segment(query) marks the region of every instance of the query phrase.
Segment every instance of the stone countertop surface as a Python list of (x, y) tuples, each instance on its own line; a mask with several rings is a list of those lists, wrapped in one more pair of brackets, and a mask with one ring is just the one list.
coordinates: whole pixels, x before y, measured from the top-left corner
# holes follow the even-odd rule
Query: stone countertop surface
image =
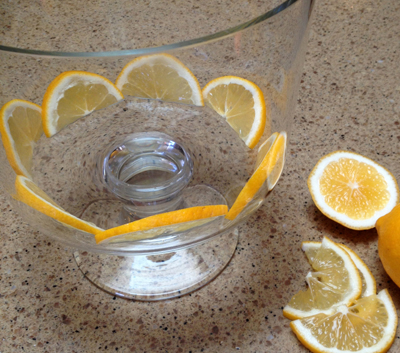
[[(319, 241), (325, 235), (356, 250), (375, 276), (378, 290), (387, 288), (392, 296), (398, 313), (400, 309), (400, 290), (385, 273), (377, 253), (377, 234), (375, 230), (357, 232), (347, 229), (323, 216), (314, 205), (308, 190), (306, 180), (315, 163), (325, 154), (340, 149), (353, 151), (364, 155), (387, 167), (400, 181), (400, 71), (398, 67), (400, 55), (400, 4), (395, 0), (319, 0), (316, 4), (299, 96), (284, 173), (275, 190), (260, 209), (240, 228), (240, 240), (234, 256), (226, 270), (209, 285), (181, 298), (151, 303), (130, 301), (111, 296), (91, 284), (80, 272), (69, 250), (38, 233), (32, 232), (0, 195), (0, 254), (1, 260), (0, 283), (14, 285), (0, 297), (0, 352), (186, 352), (229, 352), (240, 351), (248, 353), (275, 352), (307, 352), (290, 330), (288, 321), (282, 314), (282, 308), (297, 291), (305, 288), (304, 277), (310, 268), (300, 248), (301, 242), (307, 240)], [(400, 331), (399, 329), (390, 352), (400, 352)]]

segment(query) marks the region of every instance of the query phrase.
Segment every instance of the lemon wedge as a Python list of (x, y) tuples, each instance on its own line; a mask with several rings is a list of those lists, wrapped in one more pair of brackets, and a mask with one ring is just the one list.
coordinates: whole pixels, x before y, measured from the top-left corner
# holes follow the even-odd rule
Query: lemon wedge
[[(359, 271), (362, 283), (361, 297), (364, 297), (376, 294), (376, 282), (374, 277), (369, 269), (362, 259), (350, 248), (343, 244), (337, 244), (347, 252)], [(306, 241), (302, 243), (302, 249), (305, 253), (310, 263), (312, 263), (317, 252), (321, 245), (321, 242)]]
[(335, 307), (342, 305), (348, 306), (361, 296), (362, 284), (360, 275), (355, 265), (346, 251), (338, 245), (326, 237), (324, 237), (320, 246), (314, 256), (311, 264), (314, 270), (313, 272), (309, 272), (306, 278), (308, 289), (295, 294), (290, 301), (285, 307), (283, 311), (284, 316), (290, 319), (296, 319), (321, 313), (329, 315), (333, 312)]
[(331, 315), (323, 314), (319, 314), (293, 321), (289, 325), (298, 338), (311, 352), (320, 353), (342, 353), (346, 352), (367, 353), (380, 353), (387, 352), (395, 339), (398, 320), (396, 310), (392, 300), (387, 290), (383, 290), (377, 295), (373, 295), (359, 299), (352, 306), (348, 307), (345, 305), (338, 306)]

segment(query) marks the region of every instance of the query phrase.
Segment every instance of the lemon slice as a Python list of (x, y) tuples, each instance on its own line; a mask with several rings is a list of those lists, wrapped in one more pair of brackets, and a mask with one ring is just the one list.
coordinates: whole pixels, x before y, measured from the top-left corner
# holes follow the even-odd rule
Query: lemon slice
[(331, 314), (336, 306), (341, 305), (349, 305), (361, 296), (362, 285), (361, 278), (355, 265), (345, 250), (335, 243), (326, 237), (324, 237), (320, 247), (313, 258), (312, 265), (314, 272), (309, 272), (306, 278), (308, 289), (295, 294), (283, 311), (284, 316), (290, 319), (296, 319), (321, 313)]
[(17, 176), (15, 184), (17, 195), (17, 199), (40, 212), (68, 226), (93, 234), (103, 231), (104, 230), (91, 223), (80, 219), (65, 211), (58, 205), (43, 191), (31, 180), (23, 176)]
[(0, 112), (1, 119), (0, 128), (3, 144), (9, 162), (17, 175), (22, 175), (30, 178), (34, 145), (40, 138), (43, 133), (41, 116), (42, 110), (40, 106), (30, 102), (22, 100), (14, 99), (3, 106)]
[(174, 56), (163, 53), (138, 57), (130, 62), (123, 68), (116, 81), (116, 86), (121, 90), (124, 95), (146, 98), (159, 99), (164, 101), (177, 102), (202, 106), (204, 105), (200, 87), (198, 80), (188, 68)]
[[(343, 244), (337, 244), (347, 252), (352, 260), (359, 271), (362, 283), (361, 297), (364, 297), (376, 294), (376, 282), (374, 277), (369, 269), (359, 256), (351, 249)], [(302, 243), (302, 249), (305, 253), (311, 265), (312, 264), (314, 257), (321, 245), (321, 242), (306, 241)]]
[[(167, 230), (182, 231), (203, 224), (202, 222), (190, 223), (193, 221), (199, 221), (205, 219), (210, 219), (210, 221), (216, 217), (227, 214), (227, 205), (211, 205), (209, 206), (198, 206), (159, 214), (148, 217), (126, 224), (100, 232), (95, 235), (96, 242), (99, 243), (109, 238), (116, 237), (114, 240), (110, 239), (109, 242), (113, 241), (117, 242), (121, 241), (145, 239), (161, 234)], [(182, 223), (182, 226), (166, 229), (165, 228), (157, 230), (156, 227), (163, 227), (180, 224)], [(149, 230), (153, 230), (150, 232), (145, 232)]]
[(400, 287), (400, 203), (389, 213), (378, 219), (376, 226), (378, 234), (378, 248), (379, 256), (385, 270), (392, 280)]
[(92, 112), (106, 107), (124, 98), (122, 94), (116, 86), (109, 80), (99, 75), (92, 73), (80, 71), (68, 71), (61, 74), (52, 81), (48, 87), (43, 98), (42, 109), (43, 129), (46, 136), (50, 137), (59, 131), (64, 127), (82, 117)]
[(286, 133), (275, 133), (260, 147), (256, 163), (256, 169), (239, 194), (226, 216), (227, 219), (234, 220), (255, 197), (257, 193), (267, 180), (268, 184), (268, 190), (271, 190), (279, 178), (283, 167), (286, 142)]
[(254, 148), (259, 141), (264, 131), (266, 123), (266, 102), (263, 94), (260, 88), (253, 83), (243, 78), (232, 76), (223, 76), (215, 79), (209, 82), (202, 90), (205, 104), (215, 110), (220, 116), (224, 117), (230, 126), (234, 129), (249, 148)]
[(352, 152), (342, 151), (336, 151), (321, 158), (312, 171), (308, 179), (308, 187), (314, 202), (321, 212), (331, 219), (351, 229), (360, 230), (373, 228), (378, 218), (389, 212), (399, 201), (399, 189), (396, 181), (392, 174), (386, 169), (370, 159)]
[(221, 216), (211, 217), (192, 221), (188, 221), (181, 223), (177, 223), (154, 227), (154, 228), (145, 228), (133, 232), (125, 233), (109, 237), (104, 240), (99, 241), (99, 243), (104, 244), (127, 242), (137, 241), (138, 240), (149, 239), (161, 236), (166, 236), (170, 235), (184, 232), (192, 230), (197, 227), (199, 227), (211, 222), (223, 216), (222, 214)]
[(348, 353), (352, 352), (363, 353), (378, 353), (387, 352), (395, 338), (398, 319), (397, 318), (396, 309), (387, 290), (383, 290), (377, 295), (373, 295), (359, 299), (352, 306), (348, 307), (344, 305), (339, 306), (332, 315), (320, 314), (293, 321), (289, 325), (298, 338), (311, 352), (336, 353)]

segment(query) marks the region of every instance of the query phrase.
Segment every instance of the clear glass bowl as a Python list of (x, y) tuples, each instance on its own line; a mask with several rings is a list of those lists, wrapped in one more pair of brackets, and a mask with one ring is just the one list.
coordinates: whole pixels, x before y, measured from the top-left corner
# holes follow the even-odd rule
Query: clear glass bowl
[[(275, 1), (236, 3), (215, 1), (199, 2), (175, 2), (173, 8), (168, 1), (153, 1), (143, 5), (121, 0), (117, 3), (87, 4), (82, 9), (79, 2), (61, 2), (47, 1), (22, 7), (21, 3), (9, 2), (3, 4), (4, 35), (0, 47), (1, 86), (0, 106), (15, 98), (41, 104), (46, 88), (62, 72), (72, 70), (86, 71), (99, 74), (114, 82), (124, 66), (135, 57), (157, 53), (167, 53), (176, 57), (192, 71), (202, 87), (214, 78), (230, 75), (242, 77), (257, 84), (264, 94), (268, 109), (267, 122), (262, 138), (255, 148), (249, 149), (230, 126), (210, 108), (129, 97), (113, 105), (85, 116), (50, 138), (42, 137), (34, 147), (32, 175), (35, 183), (68, 212), (106, 229), (146, 216), (179, 208), (226, 203), (230, 207), (255, 169), (258, 149), (274, 132), (289, 134), (305, 54), (312, 0)], [(210, 222), (168, 232), (143, 240), (96, 244), (93, 235), (68, 227), (14, 199), (16, 174), (7, 161), (5, 150), (0, 148), (0, 182), (13, 207), (32, 228), (74, 249), (74, 256), (82, 272), (94, 283), (112, 294), (140, 300), (155, 300), (175, 297), (192, 291), (213, 279), (229, 262), (235, 250), (238, 238), (237, 225), (258, 209), (279, 178), (284, 162), (276, 164), (274, 183), (266, 182), (239, 216), (232, 221), (220, 216)], [(153, 153), (150, 157), (135, 159), (119, 168), (140, 179), (134, 191), (112, 175), (119, 160), (112, 151), (138, 150)], [(139, 202), (127, 204), (123, 198), (133, 194)], [(148, 167), (152, 164), (159, 166), (155, 170)]]

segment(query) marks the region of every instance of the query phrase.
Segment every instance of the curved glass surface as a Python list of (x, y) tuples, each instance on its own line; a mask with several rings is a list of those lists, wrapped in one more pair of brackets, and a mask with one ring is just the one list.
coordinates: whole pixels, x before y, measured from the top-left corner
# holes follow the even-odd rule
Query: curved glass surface
[[(167, 53), (179, 59), (196, 77), (201, 88), (213, 79), (223, 76), (239, 76), (256, 84), (264, 94), (267, 110), (267, 122), (259, 142), (254, 149), (248, 148), (226, 121), (208, 107), (199, 107), (126, 97), (120, 102), (90, 114), (69, 125), (51, 138), (41, 137), (34, 147), (32, 173), (34, 182), (71, 215), (93, 222), (104, 229), (118, 225), (118, 200), (109, 193), (96, 173), (98, 157), (119, 138), (132, 133), (154, 131), (167, 134), (188, 150), (194, 163), (193, 176), (183, 197), (186, 207), (225, 203), (230, 208), (256, 168), (258, 150), (274, 132), (289, 134), (306, 48), (311, 0), (265, 1), (229, 2), (174, 2), (173, 9), (169, 1), (149, 1), (144, 8), (128, 7), (131, 1), (122, 1), (116, 6), (107, 1), (89, 3), (80, 9), (82, 2), (42, 1), (32, 3), (22, 11), (23, 2), (5, 2), (1, 4), (0, 21), (4, 34), (0, 47), (0, 107), (14, 99), (22, 99), (41, 106), (47, 87), (62, 72), (76, 70), (95, 73), (115, 82), (123, 67), (138, 56), (159, 52)], [(206, 241), (235, 227), (260, 207), (282, 172), (284, 156), (270, 173), (277, 177), (274, 181), (263, 185), (242, 213), (232, 221), (221, 217), (191, 228), (172, 231), (151, 239), (132, 242), (96, 244), (93, 235), (72, 229), (15, 199), (15, 172), (7, 161), (6, 150), (0, 147), (0, 182), (13, 207), (29, 225), (50, 237), (76, 249), (108, 254), (127, 255), (160, 253), (189, 247)]]
[[(286, 9), (299, 0), (289, 0), (282, 2), (278, 0), (260, 1), (248, 1), (244, 7), (242, 3), (213, 1), (191, 3), (184, 0), (174, 4), (179, 11), (170, 11), (166, 21), (164, 12), (170, 5), (170, 1), (154, 1), (144, 4), (139, 2), (133, 7), (129, 1), (121, 0), (110, 5), (107, 3), (102, 6), (90, 2), (82, 8), (81, 2), (56, 2), (46, 1), (21, 7), (19, 2), (2, 3), (3, 11), (0, 15), (0, 21), (3, 25), (5, 35), (0, 42), (0, 50), (17, 53), (45, 56), (74, 57), (111, 57), (129, 55), (144, 55), (186, 47), (217, 40), (248, 28), (268, 19)], [(85, 21), (92, 16), (97, 21)], [(135, 11), (132, 20), (131, 11)], [(139, 32), (147, 35), (135, 35)], [(184, 32), (179, 29), (185, 27)]]

